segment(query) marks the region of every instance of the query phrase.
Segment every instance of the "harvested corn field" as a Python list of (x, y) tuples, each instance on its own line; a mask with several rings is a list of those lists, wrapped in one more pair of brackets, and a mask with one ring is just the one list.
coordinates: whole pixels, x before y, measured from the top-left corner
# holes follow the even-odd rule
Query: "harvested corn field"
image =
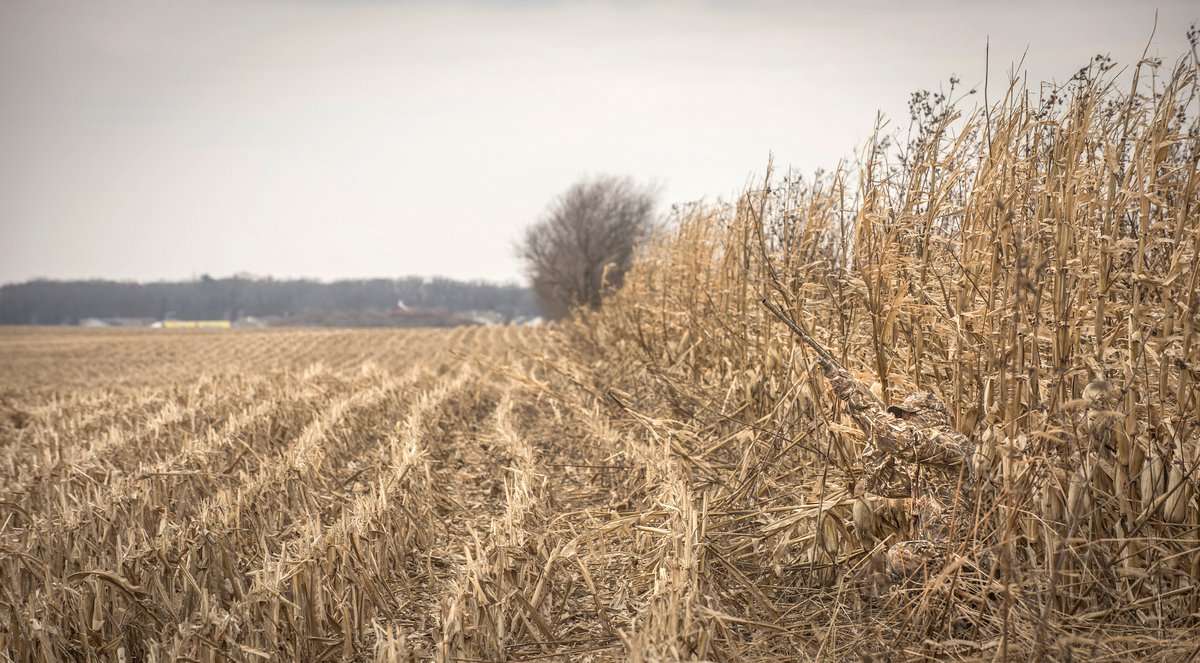
[(18, 660), (106, 659), (163, 660), (225, 656), (317, 659), (362, 656), (400, 631), (409, 635), (402, 646), (429, 654), (440, 644), (439, 596), (452, 581), (472, 535), (488, 532), (462, 527), (467, 520), (504, 507), (504, 487), (514, 482), (487, 446), (517, 439), (510, 391), (489, 366), (523, 350), (531, 335), (515, 327), (445, 331), (361, 332), (154, 332), (6, 331), (0, 335), (0, 368), (3, 373), (3, 619), (0, 649)]
[(1129, 659), (1191, 660), (1200, 652), (1200, 185), (1195, 57), (1153, 77), (1149, 91), (1122, 95), (1097, 63), (1051, 104), (1037, 104), (1015, 86), (984, 112), (933, 114), (901, 162), (874, 139), (857, 172), (835, 171), (815, 180), (771, 175), (733, 204), (687, 206), (641, 253), (603, 305), (546, 328), (474, 327), (443, 331), (0, 331), (0, 649), (17, 661), (100, 660), (652, 661)]

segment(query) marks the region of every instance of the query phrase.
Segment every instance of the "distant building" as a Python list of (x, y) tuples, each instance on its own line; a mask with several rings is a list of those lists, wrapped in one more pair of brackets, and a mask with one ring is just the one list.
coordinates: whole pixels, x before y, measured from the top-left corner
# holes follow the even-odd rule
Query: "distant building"
[(470, 319), (474, 322), (481, 325), (496, 325), (505, 323), (504, 316), (496, 312), (490, 311), (472, 311), (467, 314)]
[(155, 321), (149, 318), (123, 317), (108, 317), (104, 318), (94, 317), (84, 318), (79, 320), (78, 325), (82, 327), (88, 327), (92, 328), (101, 327), (148, 327)]
[(199, 328), (210, 329), (230, 329), (232, 326), (229, 320), (166, 320), (162, 322), (162, 327), (168, 329), (195, 329)]

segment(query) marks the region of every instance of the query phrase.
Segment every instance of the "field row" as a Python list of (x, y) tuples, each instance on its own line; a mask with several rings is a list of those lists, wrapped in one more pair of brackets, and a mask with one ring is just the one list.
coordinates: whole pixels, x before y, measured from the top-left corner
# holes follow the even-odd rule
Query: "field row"
[[(27, 427), (5, 430), (4, 514), (0, 534), (0, 648), (20, 660), (414, 660), (624, 659), (630, 646), (656, 646), (657, 630), (688, 604), (687, 587), (705, 567), (688, 469), (651, 438), (615, 426), (608, 407), (574, 375), (545, 360), (551, 337), (508, 328), (443, 332), (420, 355), (344, 366), (319, 359), (298, 370), (198, 370), (193, 381), (111, 389), (113, 412), (93, 411), (67, 391), (35, 411)], [(285, 337), (301, 351), (313, 340), (294, 333)], [(73, 412), (68, 418), (46, 419), (49, 410)], [(351, 343), (364, 347), (373, 339), (347, 335)], [(720, 536), (726, 526), (716, 524), (706, 537)]]

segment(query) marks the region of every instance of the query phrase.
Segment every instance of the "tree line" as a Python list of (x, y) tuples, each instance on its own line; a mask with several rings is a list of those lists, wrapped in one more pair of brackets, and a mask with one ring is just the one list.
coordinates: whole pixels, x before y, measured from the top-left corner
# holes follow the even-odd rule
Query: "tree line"
[(108, 280), (63, 281), (39, 280), (0, 286), (0, 324), (76, 324), (88, 318), (121, 318), (205, 320), (224, 319), (233, 321), (247, 317), (280, 318), (308, 314), (396, 310), (400, 302), (411, 309), (437, 309), (455, 313), (490, 310), (506, 320), (540, 315), (536, 298), (529, 289), (518, 285), (436, 278), (409, 277), (394, 279), (343, 280), (328, 282), (299, 279), (286, 280), (248, 277), (213, 278), (206, 275), (196, 280), (140, 283)]
[(561, 318), (580, 308), (597, 308), (607, 292), (620, 287), (637, 251), (661, 223), (656, 213), (657, 191), (654, 186), (640, 184), (627, 177), (601, 176), (581, 179), (549, 203), (541, 218), (528, 227), (515, 247), (531, 286), (410, 276), (396, 279), (339, 280), (327, 282), (305, 279), (280, 279), (239, 276), (215, 279), (207, 275), (188, 281), (133, 282), (106, 280), (38, 280), (0, 286), (0, 324), (72, 325), (88, 319), (181, 320), (240, 320), (251, 317), (286, 323), (290, 318), (304, 325), (332, 313), (339, 322), (354, 321), (353, 313), (374, 314), (405, 308), (448, 313), (490, 312), (507, 321), (538, 316)]

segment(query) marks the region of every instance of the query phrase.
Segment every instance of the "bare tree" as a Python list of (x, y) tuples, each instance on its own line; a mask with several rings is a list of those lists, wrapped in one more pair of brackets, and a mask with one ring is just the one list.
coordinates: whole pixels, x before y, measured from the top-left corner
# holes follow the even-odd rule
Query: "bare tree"
[(517, 248), (518, 256), (525, 262), (526, 272), (545, 314), (553, 318), (561, 317), (577, 306), (598, 307), (606, 289), (620, 286), (631, 263), (635, 249), (652, 231), (657, 192), (652, 187), (639, 185), (629, 178), (606, 176), (578, 181), (551, 203), (542, 219), (528, 228)]

